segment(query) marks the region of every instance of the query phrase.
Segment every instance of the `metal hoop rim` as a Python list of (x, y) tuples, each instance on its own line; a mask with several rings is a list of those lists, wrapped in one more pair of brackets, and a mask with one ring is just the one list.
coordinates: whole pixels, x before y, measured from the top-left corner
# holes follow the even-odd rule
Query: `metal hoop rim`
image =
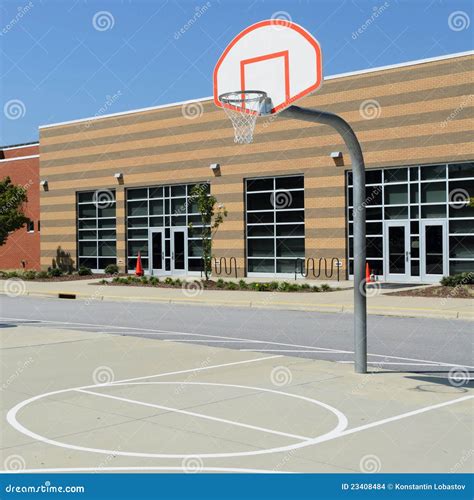
[[(263, 91), (255, 90), (236, 90), (238, 91), (229, 92), (219, 95), (219, 100), (225, 104), (233, 105), (231, 103), (238, 103), (259, 101), (263, 100), (267, 98), (267, 93)], [(234, 97), (230, 98), (230, 96), (235, 96), (241, 94), (256, 94), (257, 97), (239, 98)]]

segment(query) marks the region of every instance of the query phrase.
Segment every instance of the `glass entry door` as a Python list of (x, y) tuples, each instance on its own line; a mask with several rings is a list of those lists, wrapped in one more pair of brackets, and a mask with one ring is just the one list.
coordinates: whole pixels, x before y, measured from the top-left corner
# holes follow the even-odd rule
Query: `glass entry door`
[(151, 274), (156, 275), (160, 275), (164, 274), (164, 228), (151, 228), (149, 231), (149, 247), (151, 250), (150, 254), (151, 259), (150, 266)]
[(187, 227), (172, 227), (171, 230), (171, 270), (172, 274), (185, 274), (187, 271)]
[(384, 247), (385, 271), (386, 281), (401, 281), (399, 282), (409, 281), (411, 276), (410, 269), (410, 228), (409, 221), (387, 221), (385, 224), (385, 243)]
[(445, 220), (439, 221), (431, 221), (427, 220), (421, 222), (420, 233), (420, 237), (421, 257), (420, 261), (421, 265), (421, 280), (427, 282), (437, 282), (445, 275), (447, 275), (448, 262), (447, 255), (446, 233), (447, 225)]

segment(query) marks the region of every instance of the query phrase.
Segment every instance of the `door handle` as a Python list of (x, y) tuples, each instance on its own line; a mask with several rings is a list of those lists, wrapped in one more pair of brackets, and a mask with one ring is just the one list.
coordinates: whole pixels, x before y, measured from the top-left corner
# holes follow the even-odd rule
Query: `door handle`
[(406, 251), (406, 259), (407, 263), (409, 261), (410, 253), (409, 251)]

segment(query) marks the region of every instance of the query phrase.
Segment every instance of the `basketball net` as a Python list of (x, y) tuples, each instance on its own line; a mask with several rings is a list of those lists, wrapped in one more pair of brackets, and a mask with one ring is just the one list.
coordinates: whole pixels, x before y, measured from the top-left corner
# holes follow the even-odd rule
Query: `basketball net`
[(253, 142), (253, 134), (257, 118), (262, 113), (267, 95), (265, 92), (257, 91), (238, 91), (223, 94), (219, 97), (220, 101), (224, 104), (223, 108), (230, 119), (234, 129), (234, 143), (247, 144)]

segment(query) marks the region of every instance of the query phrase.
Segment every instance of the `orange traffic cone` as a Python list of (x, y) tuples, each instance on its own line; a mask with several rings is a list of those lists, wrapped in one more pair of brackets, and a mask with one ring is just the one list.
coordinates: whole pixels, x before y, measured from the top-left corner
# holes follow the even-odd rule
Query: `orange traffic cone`
[(136, 267), (135, 274), (137, 276), (143, 276), (144, 272), (143, 271), (140, 252), (139, 250), (138, 254)]
[(371, 283), (373, 281), (371, 276), (369, 264), (367, 262), (366, 265), (366, 283)]

